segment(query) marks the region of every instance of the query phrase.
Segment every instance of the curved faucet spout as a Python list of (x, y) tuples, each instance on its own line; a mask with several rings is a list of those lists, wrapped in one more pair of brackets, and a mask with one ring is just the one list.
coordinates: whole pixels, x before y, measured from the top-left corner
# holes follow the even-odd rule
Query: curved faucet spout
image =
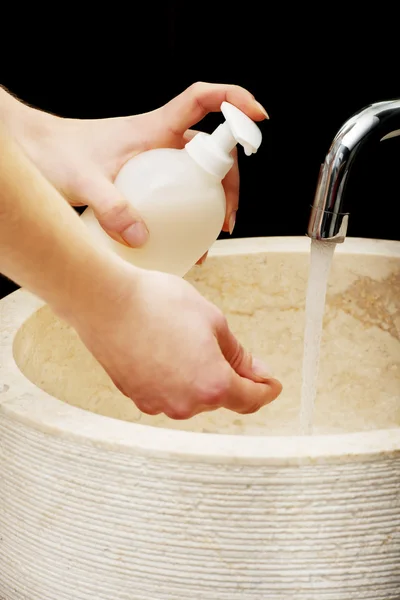
[(346, 209), (346, 203), (345, 192), (353, 164), (364, 148), (387, 138), (400, 134), (400, 99), (394, 100), (375, 103), (362, 109), (345, 122), (336, 135), (327, 154), (324, 162), (321, 166), (307, 231), (307, 235), (313, 239), (322, 240), (329, 242), (340, 243), (346, 239), (349, 215)]

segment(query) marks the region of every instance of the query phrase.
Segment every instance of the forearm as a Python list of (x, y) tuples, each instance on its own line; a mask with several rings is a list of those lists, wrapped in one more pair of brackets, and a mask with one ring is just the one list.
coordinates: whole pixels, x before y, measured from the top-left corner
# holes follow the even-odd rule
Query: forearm
[(0, 84), (0, 119), (7, 122), (15, 117), (13, 116), (22, 113), (30, 109), (21, 102), (7, 90), (2, 86)]
[(57, 123), (62, 120), (61, 118), (32, 107), (26, 104), (15, 97), (4, 88), (0, 86), (0, 122), (17, 142), (36, 165), (40, 165), (40, 155), (38, 155), (41, 146), (46, 145), (46, 139), (51, 136)]
[(38, 110), (28, 106), (16, 98), (3, 87), (0, 86), (0, 120), (7, 128), (10, 133), (17, 139), (22, 138), (24, 131), (28, 134), (34, 126), (36, 121), (41, 119), (40, 115), (46, 115)]
[(75, 212), (28, 159), (0, 121), (0, 271), (18, 284), (30, 290), (52, 306), (58, 313), (67, 318), (78, 312), (83, 313), (93, 310), (101, 310), (101, 306), (113, 301), (122, 290), (124, 265), (116, 256), (94, 246), (87, 236), (86, 228)]

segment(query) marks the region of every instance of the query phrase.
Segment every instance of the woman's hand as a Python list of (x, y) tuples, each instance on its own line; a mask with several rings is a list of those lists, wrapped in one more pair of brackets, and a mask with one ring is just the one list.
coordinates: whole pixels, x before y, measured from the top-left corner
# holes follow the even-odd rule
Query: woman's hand
[(242, 414), (254, 412), (277, 397), (282, 389), (280, 382), (272, 378), (264, 365), (246, 352), (232, 333), (225, 318), (218, 308), (207, 300), (191, 285), (179, 277), (154, 271), (140, 270), (127, 265), (115, 301), (104, 304), (99, 297), (95, 311), (74, 313), (73, 323), (84, 343), (106, 370), (116, 386), (137, 405), (142, 412), (153, 415), (164, 413), (172, 419), (187, 419), (201, 412), (214, 410), (223, 407)]
[[(108, 234), (118, 241), (137, 248), (146, 242), (148, 232), (141, 216), (128, 203), (113, 184), (116, 176), (125, 162), (137, 154), (149, 149), (163, 147), (182, 148), (196, 132), (190, 129), (210, 112), (218, 112), (223, 101), (232, 103), (254, 120), (259, 121), (269, 117), (265, 110), (246, 89), (233, 85), (196, 83), (162, 107), (149, 113), (125, 117), (90, 120), (83, 120), (60, 118), (25, 106), (13, 99), (6, 121), (10, 126), (14, 135), (30, 157), (46, 177), (73, 206), (89, 205)], [(234, 226), (239, 197), (239, 170), (235, 153), (236, 162), (223, 181), (227, 200), (227, 209), (223, 230), (232, 232)]]

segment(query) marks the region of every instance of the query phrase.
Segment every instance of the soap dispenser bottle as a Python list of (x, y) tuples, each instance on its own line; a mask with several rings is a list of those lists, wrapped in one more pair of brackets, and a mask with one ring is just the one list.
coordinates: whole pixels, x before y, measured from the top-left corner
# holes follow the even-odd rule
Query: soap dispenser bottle
[(220, 109), (226, 120), (211, 134), (199, 133), (187, 143), (183, 149), (164, 148), (148, 150), (128, 160), (119, 172), (114, 182), (116, 186), (141, 215), (149, 231), (149, 238), (142, 248), (130, 248), (112, 239), (99, 224), (91, 208), (87, 208), (80, 216), (97, 242), (107, 246), (127, 261), (140, 268), (162, 271), (183, 277), (213, 244), (221, 232), (225, 218), (226, 202), (222, 181), (233, 165), (233, 159), (230, 153), (238, 143), (242, 145), (246, 155), (255, 154), (261, 143), (262, 137), (260, 129), (250, 118), (233, 105), (223, 101)]

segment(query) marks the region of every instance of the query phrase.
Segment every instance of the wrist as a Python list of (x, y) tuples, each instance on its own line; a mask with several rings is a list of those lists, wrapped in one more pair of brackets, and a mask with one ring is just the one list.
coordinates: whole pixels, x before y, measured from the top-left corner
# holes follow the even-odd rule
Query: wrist
[(102, 315), (111, 314), (115, 303), (124, 295), (129, 283), (132, 289), (135, 269), (109, 250), (98, 246), (91, 240), (86, 227), (75, 212), (23, 152), (0, 118), (0, 145), (1, 151), (0, 172), (0, 271), (9, 278), (39, 296), (57, 313), (73, 325), (77, 322), (82, 323), (90, 317), (95, 326), (101, 324)]
[(56, 293), (48, 302), (56, 314), (71, 325), (79, 332), (89, 324), (97, 329), (102, 329), (113, 317), (120, 318), (122, 307), (128, 296), (133, 299), (133, 290), (138, 277), (139, 270), (126, 263), (121, 259), (107, 251), (95, 248), (90, 245), (87, 249), (87, 254), (80, 250), (78, 264), (73, 261), (64, 269), (62, 280), (57, 288)]

